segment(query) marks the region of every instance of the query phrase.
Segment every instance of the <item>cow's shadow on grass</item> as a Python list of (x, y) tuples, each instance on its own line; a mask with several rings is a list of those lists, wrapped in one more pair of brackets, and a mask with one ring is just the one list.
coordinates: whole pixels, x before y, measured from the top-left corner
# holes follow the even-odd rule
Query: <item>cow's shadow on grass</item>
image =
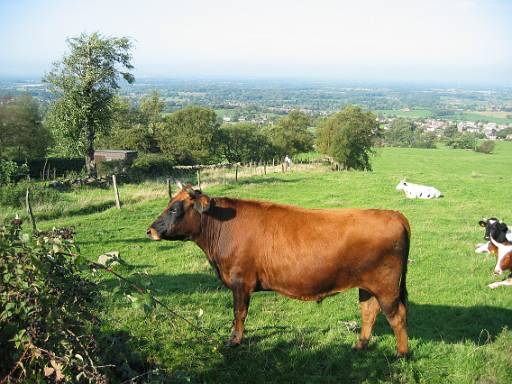
[[(162, 298), (179, 295), (217, 290), (226, 289), (218, 279), (213, 275), (197, 273), (185, 274), (175, 275), (151, 274), (146, 278), (150, 283), (150, 287), (155, 294)], [(109, 291), (117, 285), (119, 284), (117, 279), (108, 279), (101, 281), (101, 288)], [(128, 269), (133, 272), (133, 267)]]
[[(302, 327), (296, 324), (274, 327), (252, 327), (248, 322), (246, 330), (246, 336), (241, 346), (235, 349), (225, 348), (221, 350), (224, 359), (198, 375), (208, 381), (220, 376), (229, 381), (238, 382), (288, 382), (349, 383), (370, 382), (420, 382), (419, 371), (412, 369), (407, 380), (403, 378), (403, 363), (394, 356), (394, 336), (392, 348), (381, 339), (372, 341), (366, 351), (354, 351), (352, 347), (358, 336), (343, 338), (338, 342), (322, 343), (323, 333), (330, 331), (320, 324), (316, 327)], [(410, 304), (409, 333), (413, 345), (429, 342), (459, 343), (467, 340), (479, 345), (492, 342), (505, 326), (512, 327), (512, 310), (487, 306), (477, 306), (469, 308), (439, 305)], [(376, 336), (393, 334), (384, 317), (380, 316), (374, 332)], [(431, 358), (421, 353), (415, 353), (414, 345), (408, 358), (413, 361)]]
[(271, 343), (260, 343), (255, 336), (247, 336), (242, 345), (236, 348), (225, 348), (221, 349), (222, 359), (198, 374), (202, 380), (215, 382), (215, 378), (222, 377), (222, 382), (267, 383), (350, 383), (392, 381), (393, 371), (399, 370), (400, 364), (394, 357), (390, 356), (390, 351), (378, 348), (374, 348), (364, 351), (354, 351), (349, 343), (333, 343), (326, 346), (316, 347), (318, 341), (308, 332), (285, 339), (278, 336), (278, 340)]
[[(425, 341), (442, 341), (450, 343), (457, 343), (468, 340), (478, 344), (492, 342), (505, 326), (512, 330), (512, 310), (493, 306), (482, 305), (467, 307), (436, 304), (421, 304), (409, 301), (408, 331), (410, 339), (419, 339)], [(198, 293), (208, 294), (208, 292), (223, 290), (229, 292), (216, 277), (213, 273), (187, 273), (174, 275), (161, 274), (149, 275), (154, 292), (161, 298)], [(374, 335), (392, 334), (391, 328), (382, 314), (378, 316), (374, 331)], [(110, 289), (118, 282), (114, 279), (109, 279), (102, 282), (106, 289)], [(336, 298), (344, 294), (340, 294), (322, 304), (336, 306)], [(259, 293), (255, 293), (252, 300), (258, 300)], [(257, 312), (253, 314), (250, 308), (251, 316), (257, 316)], [(231, 298), (225, 305), (231, 305)], [(360, 322), (358, 312), (356, 321)], [(264, 338), (265, 331), (259, 335)], [(200, 301), (200, 297), (194, 299)], [(250, 322), (246, 325), (250, 328)], [(286, 323), (281, 326), (288, 326)]]

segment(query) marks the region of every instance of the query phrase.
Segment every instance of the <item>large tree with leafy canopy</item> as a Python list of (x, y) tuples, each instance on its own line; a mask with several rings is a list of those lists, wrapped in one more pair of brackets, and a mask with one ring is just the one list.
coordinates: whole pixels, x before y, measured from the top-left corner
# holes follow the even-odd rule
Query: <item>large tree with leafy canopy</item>
[(41, 115), (38, 102), (28, 95), (24, 95), (16, 98), (5, 98), (0, 103), (0, 158), (24, 160), (45, 156), (52, 143), (52, 138), (50, 133), (41, 123)]
[(280, 119), (275, 125), (266, 127), (263, 131), (264, 133), (269, 139), (276, 151), (278, 156), (293, 155), (300, 152), (306, 152), (313, 149), (314, 138), (312, 133), (307, 130), (311, 124), (311, 118), (306, 114), (298, 110), (293, 110), (286, 116)]
[(373, 145), (375, 140), (380, 134), (378, 125), (376, 121), (376, 116), (371, 112), (364, 112), (360, 107), (354, 106), (347, 106), (341, 111), (331, 116), (319, 124), (317, 128), (317, 146), (320, 152), (324, 153), (332, 157), (340, 164), (343, 169), (358, 169), (371, 170), (370, 157), (373, 151)]
[(111, 124), (113, 108), (113, 99), (122, 79), (129, 83), (133, 82), (134, 78), (130, 71), (133, 67), (131, 63), (131, 55), (130, 51), (132, 44), (129, 38), (105, 37), (96, 32), (89, 35), (85, 33), (67, 40), (70, 52), (60, 61), (54, 64), (53, 69), (45, 76), (44, 80), (59, 97), (50, 108), (46, 122), (53, 130), (57, 140), (57, 144), (63, 152), (85, 155), (87, 172), (91, 175), (95, 173), (94, 154), (94, 141), (98, 133), (108, 132)]

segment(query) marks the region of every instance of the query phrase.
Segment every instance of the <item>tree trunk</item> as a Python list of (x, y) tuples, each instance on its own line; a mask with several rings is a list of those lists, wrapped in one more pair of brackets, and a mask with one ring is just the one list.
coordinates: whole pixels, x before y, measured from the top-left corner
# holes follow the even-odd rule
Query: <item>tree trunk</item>
[(90, 177), (96, 177), (96, 167), (94, 159), (94, 139), (95, 137), (94, 130), (89, 124), (87, 128), (86, 145), (86, 149), (85, 160), (87, 175)]

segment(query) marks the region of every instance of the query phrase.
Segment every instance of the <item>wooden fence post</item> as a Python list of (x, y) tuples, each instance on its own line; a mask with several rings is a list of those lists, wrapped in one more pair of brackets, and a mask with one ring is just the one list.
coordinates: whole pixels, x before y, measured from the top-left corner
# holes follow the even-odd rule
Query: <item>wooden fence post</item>
[(238, 162), (235, 166), (235, 182), (239, 181), (238, 180)]
[(119, 192), (117, 186), (116, 175), (112, 175), (113, 186), (115, 197), (115, 201), (117, 209), (120, 209), (121, 207)]
[(48, 160), (46, 157), (43, 167), (43, 168), (41, 172), (41, 180), (43, 181), (45, 180), (46, 168), (46, 167)]
[(197, 169), (197, 179), (198, 189), (201, 190), (201, 182), (200, 169)]
[(26, 209), (31, 221), (32, 227), (33, 232), (36, 233), (37, 231), (36, 223), (35, 220), (32, 209), (30, 201), (30, 190), (28, 187), (26, 190)]
[(264, 165), (264, 175), (268, 174), (267, 173), (267, 169), (266, 171), (267, 166), (267, 162), (265, 160)]
[(172, 197), (171, 180), (170, 178), (169, 178), (167, 178), (166, 181), (168, 195), (171, 200)]

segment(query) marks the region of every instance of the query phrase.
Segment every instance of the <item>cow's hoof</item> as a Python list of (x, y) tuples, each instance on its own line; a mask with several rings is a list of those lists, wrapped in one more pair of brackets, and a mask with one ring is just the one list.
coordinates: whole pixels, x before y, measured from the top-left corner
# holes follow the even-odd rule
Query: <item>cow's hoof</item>
[(489, 284), (488, 287), (488, 288), (492, 289), (496, 289), (499, 285), (495, 284), (497, 283), (491, 283), (493, 284)]
[(240, 334), (236, 332), (233, 331), (229, 340), (227, 343), (227, 346), (230, 347), (236, 347), (240, 345), (242, 338)]
[(235, 339), (231, 339), (226, 343), (226, 347), (233, 348), (240, 346), (241, 340)]
[(407, 359), (409, 356), (409, 352), (407, 351), (403, 352), (397, 352), (396, 354), (396, 358), (399, 359)]
[(356, 350), (362, 350), (367, 348), (368, 344), (368, 340), (364, 340), (360, 339), (354, 346), (353, 349)]

